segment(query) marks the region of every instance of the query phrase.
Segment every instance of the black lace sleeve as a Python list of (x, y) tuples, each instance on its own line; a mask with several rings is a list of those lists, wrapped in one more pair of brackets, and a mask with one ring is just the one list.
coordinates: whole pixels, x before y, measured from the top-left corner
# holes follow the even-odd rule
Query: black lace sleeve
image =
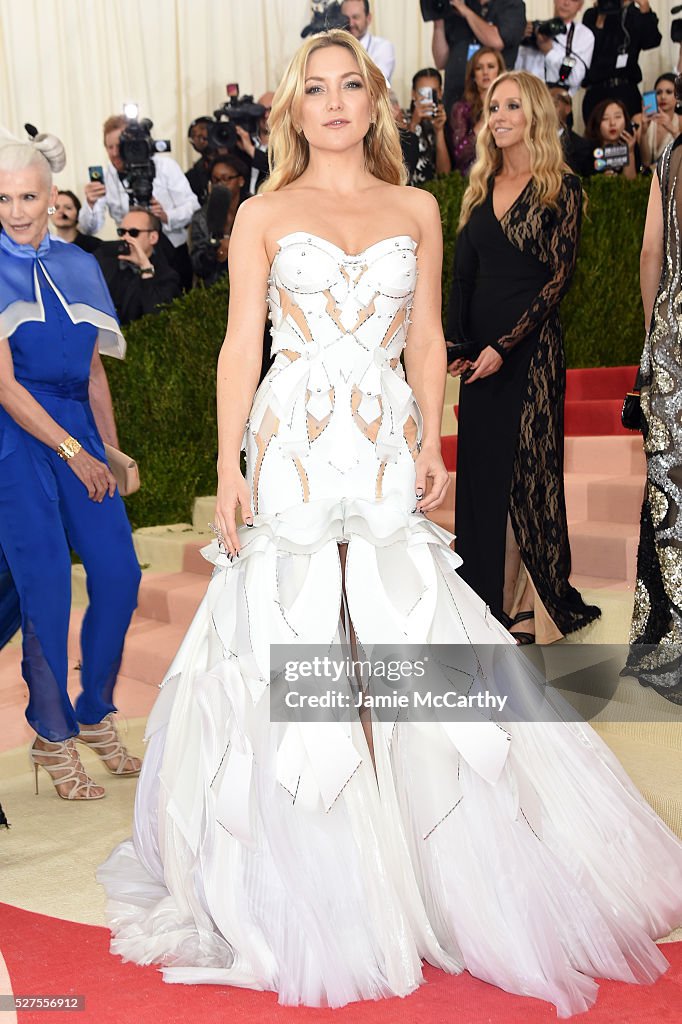
[[(575, 267), (582, 216), (582, 187), (579, 179), (572, 175), (565, 175), (560, 193), (557, 200), (558, 208), (550, 223), (551, 238), (544, 241), (552, 276), (543, 287), (511, 332), (490, 345), (504, 358), (553, 312), (568, 290)], [(529, 223), (535, 222), (538, 232), (546, 230), (546, 221), (543, 217), (543, 208), (531, 199), (531, 204), (525, 215), (526, 231)]]
[(456, 242), (452, 283), (450, 292), (445, 334), (449, 342), (464, 342), (468, 340), (468, 317), (470, 301), (478, 271), (478, 256), (469, 236), (469, 226), (467, 223), (460, 233)]

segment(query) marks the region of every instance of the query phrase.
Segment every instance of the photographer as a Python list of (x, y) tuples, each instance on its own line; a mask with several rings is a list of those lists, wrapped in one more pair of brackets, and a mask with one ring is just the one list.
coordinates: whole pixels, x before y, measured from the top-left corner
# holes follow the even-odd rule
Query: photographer
[(442, 77), (435, 68), (425, 68), (415, 74), (412, 81), (412, 99), (409, 115), (410, 119), (408, 129), (418, 138), (418, 157), (416, 166), (410, 177), (410, 185), (420, 185), (431, 180), (438, 174), (450, 173), (452, 165), (445, 137), (446, 114), (442, 101)]
[(227, 272), (227, 263), (231, 231), (239, 205), (249, 194), (246, 184), (249, 175), (248, 166), (237, 156), (218, 156), (211, 165), (208, 202), (193, 216), (191, 230), (191, 259), (195, 274), (207, 285), (212, 284)]
[(124, 217), (116, 232), (127, 244), (127, 251), (121, 252), (122, 243), (103, 243), (95, 254), (101, 268), (120, 321), (124, 325), (156, 310), (158, 306), (170, 302), (181, 294), (180, 277), (168, 264), (162, 252), (157, 248), (161, 235), (161, 223), (155, 215), (143, 208), (133, 208)]
[(201, 205), (205, 202), (208, 195), (209, 173), (210, 165), (216, 154), (209, 149), (208, 132), (209, 127), (213, 119), (207, 116), (201, 116), (191, 122), (188, 129), (188, 139), (195, 152), (199, 154), (199, 158), (186, 173), (186, 179)]
[(371, 34), (370, 27), (372, 20), (370, 9), (369, 0), (342, 0), (340, 8), (341, 14), (348, 19), (348, 30), (360, 43), (384, 75), (389, 85), (394, 72), (396, 60), (394, 44), (388, 40)]
[(582, 23), (594, 33), (595, 43), (590, 69), (583, 83), (586, 90), (583, 102), (583, 118), (586, 124), (594, 108), (602, 100), (609, 98), (622, 100), (630, 115), (640, 112), (643, 106), (638, 86), (643, 77), (638, 63), (640, 51), (652, 49), (660, 45), (662, 38), (658, 28), (658, 19), (650, 7), (649, 0), (640, 0), (636, 3), (625, 0), (597, 0), (596, 5), (586, 11)]
[(585, 138), (574, 131), (573, 126), (572, 98), (567, 89), (560, 85), (550, 85), (549, 89), (558, 116), (560, 127), (559, 133), (565, 160), (569, 167), (577, 174), (583, 177), (589, 176), (595, 172), (594, 166), (593, 147)]
[(520, 45), (515, 69), (528, 71), (550, 84), (559, 84), (572, 95), (580, 88), (591, 63), (595, 40), (591, 30), (575, 20), (583, 5), (583, 0), (554, 0), (554, 16), (552, 20), (543, 22), (528, 22), (526, 35)]
[(249, 160), (251, 165), (250, 174), (248, 178), (250, 194), (255, 194), (262, 183), (267, 177), (269, 173), (268, 153), (269, 133), (269, 127), (268, 122), (274, 94), (271, 90), (259, 97), (257, 103), (265, 109), (259, 120), (257, 133), (250, 134), (242, 125), (235, 124), (235, 128), (238, 138), (237, 146)]
[[(152, 158), (155, 171), (152, 187), (152, 199), (148, 207), (162, 224), (163, 238), (169, 243), (164, 246), (167, 259), (179, 274), (184, 287), (190, 287), (192, 274), (187, 245), (187, 228), (193, 214), (199, 207), (199, 203), (179, 165), (169, 156), (155, 154)], [(104, 143), (110, 161), (104, 172), (104, 182), (91, 182), (84, 187), (86, 200), (79, 214), (79, 228), (85, 234), (94, 234), (102, 228), (107, 210), (119, 226), (131, 206), (125, 165), (120, 153), (120, 136), (129, 123), (124, 115), (113, 115), (106, 120), (103, 127)]]
[(445, 69), (444, 104), (447, 117), (454, 103), (463, 96), (466, 66), (476, 47), (484, 46), (501, 52), (506, 67), (512, 68), (516, 60), (519, 44), (525, 33), (527, 21), (524, 0), (490, 0), (486, 3), (473, 0), (421, 0), (422, 15), (430, 19), (433, 10), (443, 11), (444, 16), (434, 19), (432, 50), (435, 66), (440, 69)]

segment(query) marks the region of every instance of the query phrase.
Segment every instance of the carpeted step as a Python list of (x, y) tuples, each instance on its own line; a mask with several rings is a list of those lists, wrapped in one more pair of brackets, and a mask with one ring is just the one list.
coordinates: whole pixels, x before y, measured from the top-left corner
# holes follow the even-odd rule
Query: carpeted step
[[(135, 613), (127, 634), (120, 672), (125, 676), (148, 685), (157, 686), (162, 680), (186, 632), (186, 625), (164, 622), (145, 617)], [(78, 664), (80, 660), (80, 628), (84, 612), (83, 609), (72, 609), (68, 641), (68, 656), (70, 661)]]
[(208, 524), (213, 522), (214, 518), (216, 499), (215, 495), (196, 497), (194, 504), (192, 516), (192, 520), (193, 528), (198, 532), (203, 533), (208, 530)]
[[(565, 436), (565, 472), (569, 472), (621, 476), (631, 474), (644, 476), (646, 468), (641, 435), (629, 432), (619, 436)], [(457, 435), (441, 436), (441, 450), (446, 467), (451, 471), (456, 471), (457, 445)]]
[(608, 483), (609, 478), (605, 477), (603, 473), (565, 473), (564, 482), (568, 522), (583, 521), (589, 518), (589, 493), (590, 487), (593, 483), (605, 481)]
[(596, 729), (621, 762), (637, 787), (647, 801), (673, 832), (682, 839), (682, 759), (678, 750), (662, 747), (655, 743), (644, 742), (625, 735), (619, 735), (596, 724)]
[(140, 564), (145, 568), (150, 568), (156, 571), (169, 573), (183, 571), (183, 565), (185, 546), (192, 542), (198, 547), (204, 546), (213, 538), (208, 528), (204, 532), (196, 531), (188, 522), (136, 529), (133, 534), (133, 539)]
[(161, 623), (146, 619), (132, 625), (127, 637), (120, 670), (126, 675), (149, 685), (156, 686), (161, 683), (185, 635), (186, 627), (181, 625)]
[(183, 553), (182, 569), (183, 573), (188, 573), (197, 575), (206, 578), (210, 577), (214, 569), (214, 565), (205, 559), (201, 553), (202, 549), (214, 538), (210, 537), (201, 541), (192, 541), (186, 544)]
[(639, 536), (639, 527), (632, 524), (583, 521), (571, 524), (569, 532), (572, 557), (572, 568), (575, 573), (621, 580), (635, 580), (636, 559)]
[(645, 476), (646, 468), (641, 435), (630, 434), (629, 436), (593, 437), (578, 436), (565, 438), (565, 464), (564, 468), (566, 473), (600, 473), (619, 477), (631, 474)]
[(626, 523), (634, 524), (639, 527), (645, 480), (639, 475), (630, 475), (618, 478), (604, 479), (592, 482), (588, 488), (588, 519), (592, 521)]
[(207, 582), (205, 578), (194, 573), (181, 573), (167, 574), (145, 573), (141, 583), (138, 599), (137, 616), (161, 622), (187, 625), (206, 590)]
[(604, 435), (615, 436), (632, 434), (621, 424), (621, 414), (623, 402), (623, 396), (616, 399), (593, 399), (577, 401), (565, 401), (565, 407), (564, 432), (566, 437), (573, 436), (597, 436)]
[(636, 366), (571, 369), (567, 370), (566, 379), (566, 401), (577, 401), (599, 399), (620, 399), (622, 404), (623, 397), (633, 386), (637, 371)]

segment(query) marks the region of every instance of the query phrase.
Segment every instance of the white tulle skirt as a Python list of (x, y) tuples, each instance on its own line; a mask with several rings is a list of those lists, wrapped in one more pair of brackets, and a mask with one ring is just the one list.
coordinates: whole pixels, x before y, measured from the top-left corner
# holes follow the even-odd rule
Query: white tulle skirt
[(556, 697), (547, 721), (499, 725), (487, 719), (458, 726), (434, 723), (376, 723), (373, 734), (374, 767), (360, 722), (295, 725), (270, 721), (268, 693), (269, 644), (293, 642), (330, 643), (340, 639), (339, 613), (343, 600), (338, 544), (346, 543), (345, 600), (358, 639), (364, 645), (381, 642), (511, 644), (510, 638), (455, 572), (460, 561), (447, 545), (451, 535), (389, 500), (318, 502), (275, 516), (256, 517), (255, 528), (242, 532), (242, 556), (230, 564), (213, 544), (206, 554), (218, 564), (203, 602), (168, 673), (147, 726), (148, 747), (136, 797), (134, 836), (116, 849), (97, 873), (107, 892), (113, 952), (137, 964), (160, 964), (167, 982), (224, 984), (277, 991), (281, 1003), (338, 1006), (352, 1001), (411, 993), (422, 981), (422, 960), (455, 974), (465, 970), (508, 991), (551, 1001), (562, 1018), (586, 1010), (596, 997), (598, 977), (641, 983), (653, 982), (668, 966), (655, 942), (682, 922), (682, 845), (647, 805), (599, 737)]

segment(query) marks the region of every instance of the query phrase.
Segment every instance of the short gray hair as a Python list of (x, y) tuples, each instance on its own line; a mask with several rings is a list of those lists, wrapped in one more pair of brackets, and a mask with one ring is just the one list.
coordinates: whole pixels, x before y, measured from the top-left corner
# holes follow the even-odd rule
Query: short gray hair
[(48, 186), (52, 184), (52, 174), (61, 171), (66, 164), (66, 156), (63, 144), (56, 136), (48, 134), (40, 134), (30, 141), (23, 142), (0, 127), (0, 170), (11, 172), (22, 170), (30, 166), (35, 166), (40, 169), (41, 175)]

